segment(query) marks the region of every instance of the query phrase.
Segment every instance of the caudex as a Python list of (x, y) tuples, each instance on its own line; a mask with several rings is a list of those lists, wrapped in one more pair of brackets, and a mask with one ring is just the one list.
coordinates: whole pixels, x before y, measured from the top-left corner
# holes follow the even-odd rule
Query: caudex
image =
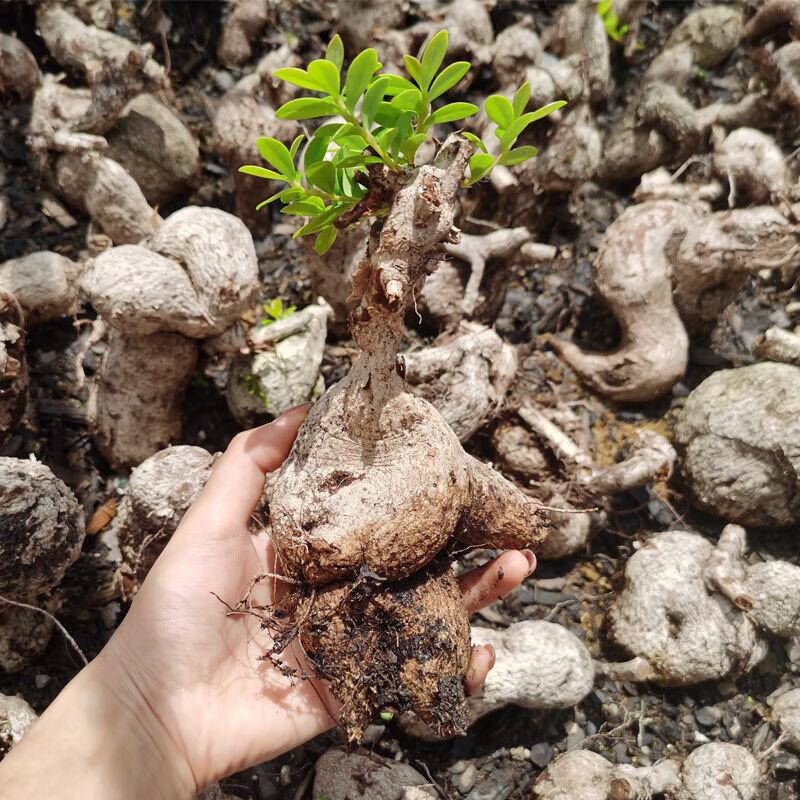
[(488, 466), (465, 453), (452, 429), (430, 404), (408, 392), (398, 354), (405, 315), (441, 256), (443, 245), (458, 239), (454, 223), (458, 190), (485, 177), (495, 164), (516, 164), (536, 154), (535, 147), (514, 145), (527, 126), (563, 105), (560, 101), (526, 113), (531, 87), (524, 83), (510, 100), (498, 95), (487, 98), (484, 111), (496, 122), (500, 148), (491, 156), (479, 137), (466, 133), (449, 134), (429, 163), (416, 164), (416, 153), (438, 125), (461, 121), (479, 110), (472, 103), (451, 102), (434, 109), (432, 104), (467, 75), (471, 64), (457, 61), (443, 68), (449, 35), (443, 30), (433, 36), (418, 57), (404, 57), (409, 78), (384, 73), (372, 47), (356, 55), (343, 77), (343, 44), (335, 35), (324, 56), (302, 68), (277, 69), (275, 76), (316, 94), (291, 100), (276, 111), (278, 118), (303, 120), (337, 117), (317, 127), (306, 146), (301, 167), (296, 166), (302, 136), (288, 148), (274, 138), (259, 139), (259, 151), (272, 167), (244, 166), (242, 172), (289, 184), (260, 205), (281, 200), (284, 213), (308, 218), (294, 236), (316, 234), (316, 251), (329, 249), (339, 231), (366, 217), (373, 221), (365, 253), (354, 273), (349, 328), (362, 351), (348, 375), (326, 393), (312, 410), (276, 480), (270, 506), (271, 535), (279, 558), (279, 570), (295, 584), (285, 609), (273, 609), (264, 623), (276, 627), (275, 656), (292, 638), (299, 637), (315, 675), (328, 679), (342, 705), (341, 722), (354, 740), (378, 709), (412, 710), (443, 736), (463, 730), (468, 721), (463, 685), (471, 648), (468, 618), (445, 555), (450, 544), (501, 548), (536, 547), (545, 537), (551, 524), (547, 511)]

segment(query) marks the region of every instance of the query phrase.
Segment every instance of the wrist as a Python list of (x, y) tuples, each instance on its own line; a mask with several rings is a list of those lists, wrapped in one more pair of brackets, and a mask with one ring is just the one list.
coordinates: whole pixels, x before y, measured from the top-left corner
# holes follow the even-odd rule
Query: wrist
[(68, 685), (25, 738), (9, 755), (3, 765), (2, 785), (11, 789), (9, 800), (34, 796), (54, 796), (87, 800), (103, 797), (187, 800), (196, 796), (194, 779), (186, 761), (146, 701), (134, 687), (113, 675), (101, 656), (87, 667)]

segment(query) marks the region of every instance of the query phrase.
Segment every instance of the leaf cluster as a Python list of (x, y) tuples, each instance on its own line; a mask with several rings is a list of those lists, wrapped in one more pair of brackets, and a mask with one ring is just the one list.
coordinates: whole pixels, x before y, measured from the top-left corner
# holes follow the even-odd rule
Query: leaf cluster
[[(263, 137), (257, 140), (258, 151), (269, 166), (246, 165), (240, 171), (260, 178), (283, 181), (287, 186), (258, 205), (257, 210), (279, 199), (283, 213), (308, 218), (293, 235), (299, 236), (316, 234), (315, 249), (321, 255), (334, 243), (338, 232), (335, 222), (367, 195), (370, 182), (369, 170), (376, 164), (395, 173), (413, 169), (418, 149), (431, 135), (432, 126), (447, 123), (459, 123), (478, 112), (478, 107), (469, 102), (443, 102), (443, 95), (462, 81), (472, 67), (467, 61), (457, 61), (443, 67), (448, 44), (447, 30), (438, 31), (417, 56), (404, 56), (406, 76), (380, 72), (382, 66), (373, 47), (363, 50), (344, 71), (344, 49), (339, 35), (333, 37), (323, 58), (311, 61), (305, 68), (287, 67), (276, 70), (274, 76), (315, 95), (295, 98), (281, 106), (276, 113), (277, 118), (302, 121), (320, 120), (300, 154), (305, 135), (298, 136), (289, 147), (275, 138)], [(516, 93), (512, 102), (498, 94), (486, 99), (485, 112), (495, 123), (501, 152), (494, 157), (477, 135), (464, 133), (478, 150), (471, 158), (467, 187), (487, 176), (495, 164), (516, 164), (536, 155), (535, 147), (513, 147), (527, 126), (565, 104), (562, 100), (525, 114), (531, 88), (526, 82)], [(369, 209), (369, 213), (379, 215), (388, 209)]]
[(262, 309), (265, 315), (260, 321), (260, 326), (266, 326), (292, 315), (296, 310), (296, 306), (292, 305), (284, 307), (282, 299), (278, 298), (274, 298), (271, 300), (262, 304)]
[(613, 12), (613, 0), (601, 0), (596, 7), (596, 11), (603, 22), (604, 27), (608, 36), (615, 41), (620, 42), (629, 29), (629, 24), (619, 24), (619, 17)]

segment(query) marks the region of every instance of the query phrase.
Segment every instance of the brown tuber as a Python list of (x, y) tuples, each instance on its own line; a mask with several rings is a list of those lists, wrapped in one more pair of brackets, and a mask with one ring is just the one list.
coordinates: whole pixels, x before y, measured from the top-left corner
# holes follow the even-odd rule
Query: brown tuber
[(454, 579), (433, 561), (451, 541), (497, 548), (537, 546), (551, 527), (546, 512), (498, 473), (465, 453), (449, 425), (429, 403), (410, 394), (398, 370), (398, 350), (403, 332), (403, 319), (436, 259), (435, 251), (452, 233), (456, 194), (472, 147), (457, 135), (446, 139), (433, 163), (418, 167), (397, 190), (386, 218), (372, 226), (367, 253), (353, 274), (353, 299), (360, 303), (350, 316), (351, 330), (362, 351), (349, 373), (313, 407), (277, 477), (270, 505), (272, 536), (284, 574), (308, 584), (307, 599), (298, 610), (301, 642), (322, 674), (333, 678), (332, 691), (344, 704), (342, 720), (350, 737), (355, 739), (383, 701), (400, 710), (412, 710), (441, 734), (462, 730), (466, 721), (463, 682), (469, 654), (469, 625)]
[(28, 48), (17, 38), (4, 33), (0, 33), (0, 93), (16, 93), (21, 99), (26, 100), (31, 97), (39, 82), (39, 70), (36, 60)]
[(621, 327), (621, 345), (610, 354), (587, 353), (571, 342), (552, 340), (553, 348), (588, 385), (601, 394), (615, 401), (644, 402), (664, 396), (683, 375), (688, 362), (688, 331), (704, 330), (712, 325), (745, 284), (748, 274), (793, 263), (800, 252), (798, 228), (770, 206), (759, 206), (701, 215), (695, 206), (667, 200), (651, 200), (625, 210), (606, 230), (594, 263), (595, 286)]
[(122, 555), (124, 572), (130, 581), (129, 593), (135, 592), (168, 542), (188, 508), (198, 496), (210, 476), (214, 457), (201, 447), (180, 445), (167, 448), (149, 457), (132, 471), (125, 496), (121, 502), (113, 524)]
[(0, 667), (16, 672), (41, 654), (48, 643), (52, 630), (51, 620), (42, 612), (13, 604), (18, 602), (39, 607), (52, 613), (59, 604), (52, 591), (78, 556), (84, 539), (84, 523), (82, 511), (71, 491), (45, 465), (33, 460), (0, 457), (0, 561), (3, 565), (0, 587)]
[(107, 250), (88, 263), (81, 285), (109, 329), (108, 348), (88, 405), (98, 447), (113, 467), (134, 466), (180, 436), (181, 410), (183, 393), (196, 365), (198, 340), (220, 334), (251, 306), (258, 288), (258, 268), (252, 237), (240, 219), (215, 208), (186, 207), (168, 217), (154, 236), (141, 245), (124, 245)]
[(675, 430), (675, 444), (679, 454), (681, 468), (690, 496), (698, 507), (725, 519), (753, 526), (788, 527), (800, 522), (800, 389), (800, 368), (787, 364), (766, 362), (736, 369), (716, 371), (692, 392), (680, 414)]
[(517, 358), (513, 347), (507, 344), (492, 330), (476, 323), (462, 323), (454, 339), (417, 351), (403, 354), (405, 377), (413, 394), (430, 402), (450, 425), (460, 441), (465, 442), (484, 424), (502, 403), (517, 370)]
[[(590, 653), (580, 640), (564, 626), (542, 621), (523, 621), (511, 625), (502, 631), (475, 626), (471, 628), (473, 644), (492, 644), (496, 660), (480, 694), (467, 698), (468, 726), (487, 714), (509, 705), (530, 709), (551, 709), (570, 708), (581, 702), (594, 686), (594, 666)], [(405, 733), (426, 740), (441, 739), (412, 713), (401, 716), (400, 724)]]
[(25, 345), (25, 331), (23, 325), (23, 312), (14, 295), (0, 289), (0, 444), (4, 443), (17, 426), (24, 412), (27, 401), (29, 381)]
[(609, 637), (633, 657), (630, 661), (617, 664), (598, 663), (598, 671), (617, 680), (652, 681), (663, 686), (685, 686), (744, 674), (760, 662), (767, 652), (765, 636), (790, 637), (800, 635), (800, 600), (796, 588), (800, 579), (800, 568), (785, 561), (754, 562), (746, 558), (745, 530), (737, 525), (727, 525), (716, 546), (698, 534), (672, 530), (649, 538), (626, 563), (624, 588), (611, 607), (609, 615)]
[(638, 767), (628, 764), (612, 764), (599, 754), (585, 750), (570, 751), (557, 757), (538, 778), (534, 786), (534, 797), (538, 800), (635, 800), (657, 796), (680, 800), (754, 800), (763, 796), (762, 791), (769, 782), (765, 765), (744, 747), (735, 744), (720, 742), (710, 742), (693, 750), (682, 763), (674, 759), (663, 759), (649, 766)]

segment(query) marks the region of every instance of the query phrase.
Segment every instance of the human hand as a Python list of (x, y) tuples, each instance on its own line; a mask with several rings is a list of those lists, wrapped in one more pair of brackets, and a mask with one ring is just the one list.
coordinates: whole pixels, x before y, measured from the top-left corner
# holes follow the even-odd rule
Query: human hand
[[(118, 631), (87, 671), (123, 713), (132, 714), (138, 741), (156, 743), (165, 769), (173, 770), (166, 783), (182, 785), (189, 797), (222, 776), (279, 755), (336, 724), (337, 704), (323, 681), (286, 678), (269, 660), (259, 660), (272, 644), (268, 633), (252, 615), (228, 615), (220, 599), (232, 605), (246, 596), (255, 576), (268, 571), (269, 542), (265, 533), (253, 535), (247, 527), (263, 492), (265, 473), (277, 469), (287, 456), (308, 406), (287, 412), (275, 422), (237, 435), (214, 467), (211, 478), (148, 575)], [(465, 603), (473, 612), (513, 590), (536, 565), (532, 552), (508, 551), (488, 564), (460, 577)], [(474, 648), (467, 678), (467, 692), (479, 691), (494, 659), (490, 647)], [(254, 587), (257, 602), (270, 603), (273, 588), (268, 580)], [(295, 645), (283, 655), (286, 662), (302, 670), (304, 665), (300, 647)]]

